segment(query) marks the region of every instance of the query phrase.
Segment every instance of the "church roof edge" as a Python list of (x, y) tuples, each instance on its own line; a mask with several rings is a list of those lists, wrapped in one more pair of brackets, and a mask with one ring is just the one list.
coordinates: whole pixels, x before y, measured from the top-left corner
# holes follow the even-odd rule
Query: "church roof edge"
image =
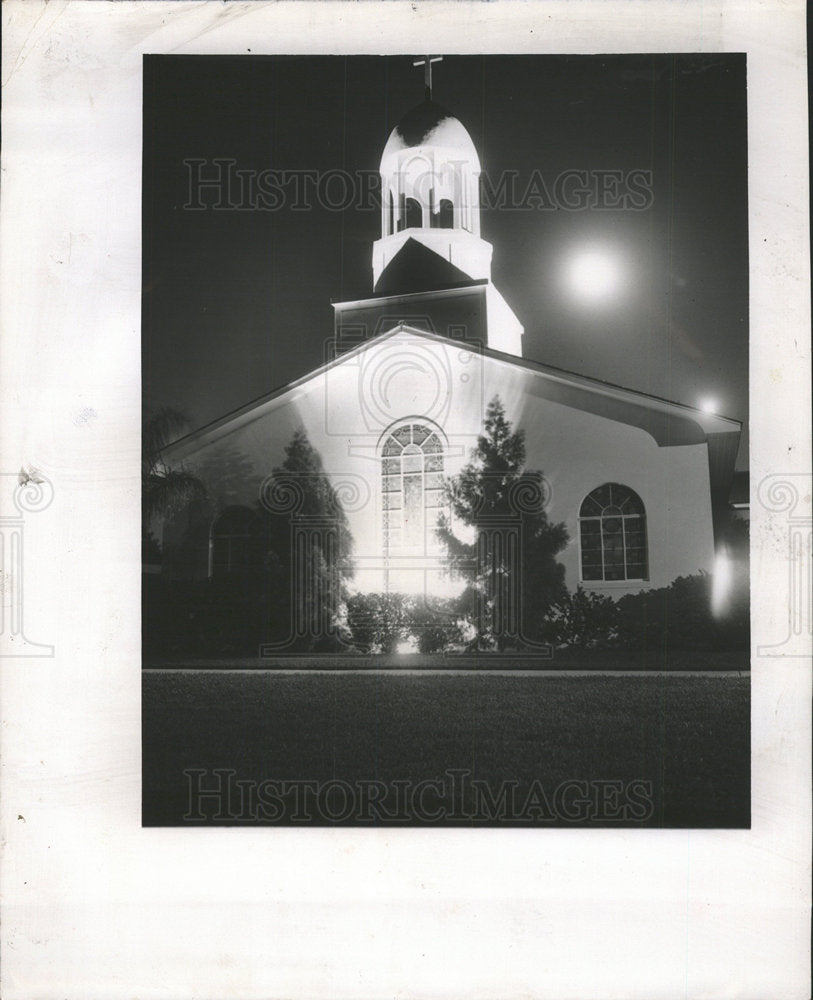
[(335, 309), (359, 307), (369, 303), (379, 304), (389, 299), (398, 300), (439, 297), (445, 294), (465, 291), (475, 288), (487, 286), (489, 282), (489, 278), (477, 278), (439, 288), (408, 292), (371, 294), (359, 299), (331, 301), (331, 306)]
[[(538, 375), (577, 387), (587, 392), (596, 392), (649, 409), (658, 410), (695, 423), (706, 438), (741, 433), (742, 422), (732, 418), (706, 412), (691, 406), (524, 358), (504, 353), (482, 344), (480, 354), (497, 362), (526, 369)], [(181, 457), (194, 451), (244, 422), (249, 422), (253, 411), (276, 402), (337, 365), (344, 363), (374, 346), (404, 332), (416, 336), (459, 347), (459, 342), (445, 336), (419, 329), (400, 323), (388, 331), (363, 342), (326, 362), (289, 383), (284, 384), (258, 397), (171, 443), (165, 450), (166, 457)]]

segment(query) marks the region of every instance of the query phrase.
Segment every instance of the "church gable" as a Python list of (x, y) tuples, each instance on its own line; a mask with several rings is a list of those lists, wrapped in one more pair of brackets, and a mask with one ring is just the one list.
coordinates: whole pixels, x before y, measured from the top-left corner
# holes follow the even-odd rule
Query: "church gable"
[[(418, 303), (418, 310), (433, 298), (431, 294), (390, 301), (390, 329), (349, 349), (319, 369), (176, 443), (168, 454), (181, 458), (290, 403), (320, 411), (328, 433), (363, 435), (383, 433), (389, 423), (412, 412), (459, 423), (475, 435), (490, 394), (499, 393), (518, 399), (536, 397), (582, 412), (642, 430), (662, 449), (696, 444), (711, 448), (715, 481), (729, 478), (740, 427), (735, 421), (630, 390), (493, 351), (478, 338), (464, 342), (396, 320), (399, 311)], [(363, 311), (375, 300), (336, 307), (343, 320), (368, 318)], [(461, 293), (461, 302), (473, 302), (477, 288)], [(349, 321), (339, 330), (355, 329)]]
[(366, 342), (406, 327), (416, 332), (431, 334), (451, 340), (464, 340), (477, 350), (488, 341), (488, 298), (486, 285), (481, 282), (470, 282), (460, 287), (443, 289), (438, 291), (419, 291), (411, 294), (383, 296), (358, 301), (335, 304), (335, 355), (341, 355)]
[[(544, 369), (402, 325), (396, 330), (363, 344), (290, 387), (176, 447), (175, 456), (206, 479), (216, 505), (257, 506), (262, 489), (295, 432), (303, 429), (336, 487), (344, 484), (355, 499), (347, 512), (356, 547), (360, 589), (383, 590), (386, 585), (422, 589), (428, 573), (443, 578), (443, 555), (432, 549), (434, 521), (442, 505), (442, 478), (455, 475), (468, 459), (480, 433), (488, 403), (499, 395), (512, 426), (526, 434), (528, 468), (541, 470), (551, 483), (550, 518), (566, 523), (571, 542), (561, 556), (570, 589), (581, 583), (591, 589), (614, 590), (667, 585), (675, 576), (710, 569), (713, 552), (708, 433), (681, 408), (620, 389)], [(606, 555), (609, 567), (599, 579), (595, 536), (604, 531), (603, 516), (611, 529), (620, 525), (622, 549)], [(586, 500), (593, 495), (608, 502), (584, 513)], [(404, 562), (400, 578), (391, 562), (396, 556)], [(663, 433), (652, 433), (654, 419)]]

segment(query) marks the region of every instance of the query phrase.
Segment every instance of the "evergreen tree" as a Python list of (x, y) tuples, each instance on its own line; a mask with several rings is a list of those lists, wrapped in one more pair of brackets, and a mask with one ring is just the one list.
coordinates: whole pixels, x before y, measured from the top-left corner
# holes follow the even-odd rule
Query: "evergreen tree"
[(477, 647), (502, 649), (538, 638), (540, 622), (550, 605), (564, 596), (564, 568), (554, 558), (569, 542), (565, 523), (551, 524), (544, 509), (546, 493), (542, 472), (525, 469), (526, 450), (523, 430), (513, 430), (498, 395), (487, 406), (483, 429), (469, 462), (458, 475), (447, 481), (447, 495), (456, 519), (473, 529), (473, 540), (457, 538), (448, 519), (441, 516), (437, 533), (446, 548), (451, 571), (469, 575), (471, 581), (463, 597), (461, 610), (477, 629)]
[[(353, 576), (352, 559), (353, 539), (340, 499), (325, 472), (320, 454), (313, 448), (304, 430), (296, 432), (286, 448), (284, 461), (273, 472), (265, 506), (273, 512), (266, 525), (266, 562), (268, 606), (273, 618), (271, 632), (274, 639), (292, 638), (292, 648), (306, 651), (326, 647), (342, 630), (346, 616), (347, 580)], [(292, 501), (288, 513), (273, 513), (287, 497)]]

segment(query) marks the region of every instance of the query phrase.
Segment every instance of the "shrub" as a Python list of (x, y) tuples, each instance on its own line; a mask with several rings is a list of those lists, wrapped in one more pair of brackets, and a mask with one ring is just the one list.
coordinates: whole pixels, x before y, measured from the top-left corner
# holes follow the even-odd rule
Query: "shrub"
[(611, 598), (587, 591), (579, 584), (576, 590), (551, 606), (543, 623), (541, 632), (544, 640), (553, 644), (584, 647), (596, 647), (610, 644), (617, 637), (617, 607)]
[(373, 653), (392, 653), (407, 636), (406, 598), (404, 594), (370, 593), (357, 593), (347, 599), (347, 623), (355, 645), (364, 652)]
[(421, 599), (412, 602), (410, 610), (410, 631), (417, 639), (418, 650), (422, 653), (433, 653), (445, 651), (453, 647), (462, 645), (463, 641), (459, 613), (456, 602), (435, 600), (430, 604)]
[(678, 578), (668, 587), (624, 596), (618, 602), (618, 642), (627, 648), (716, 649), (747, 649), (750, 641), (748, 587), (742, 583), (734, 585), (726, 614), (714, 616), (712, 609), (713, 577), (704, 573)]
[(397, 593), (368, 593), (352, 595), (347, 602), (347, 621), (354, 644), (364, 652), (388, 654), (395, 652), (400, 644), (413, 639), (420, 653), (440, 652), (462, 641), (455, 603), (450, 601), (435, 601), (428, 603), (420, 596)]

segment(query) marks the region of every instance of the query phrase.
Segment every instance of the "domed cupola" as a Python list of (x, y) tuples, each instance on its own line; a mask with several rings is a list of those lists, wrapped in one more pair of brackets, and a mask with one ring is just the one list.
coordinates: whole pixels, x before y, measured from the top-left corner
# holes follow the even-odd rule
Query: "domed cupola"
[(423, 146), (435, 147), (462, 154), (462, 157), (473, 162), (479, 172), (479, 160), (472, 139), (462, 123), (439, 104), (428, 97), (405, 115), (391, 133), (382, 156), (382, 172), (389, 157), (393, 154)]
[(383, 151), (380, 166), (382, 209), (381, 238), (374, 245), (373, 261), (374, 283), (378, 282), (381, 273), (410, 237), (438, 253), (472, 278), (490, 278), (491, 246), (480, 239), (480, 214), (479, 191), (480, 161), (471, 136), (459, 120), (431, 98), (431, 91), (428, 85), (425, 99), (406, 114), (391, 132)]
[(491, 281), (492, 245), (480, 237), (480, 159), (471, 137), (461, 122), (432, 98), (431, 65), (442, 57), (426, 57), (412, 64), (425, 67), (425, 99), (405, 114), (389, 135), (380, 161), (381, 191), (381, 237), (374, 243), (372, 258), (374, 290), (378, 298), (416, 294), (432, 294), (433, 300), (467, 285), (484, 285), (485, 311), (484, 324), (489, 348), (521, 357), (523, 326)]

